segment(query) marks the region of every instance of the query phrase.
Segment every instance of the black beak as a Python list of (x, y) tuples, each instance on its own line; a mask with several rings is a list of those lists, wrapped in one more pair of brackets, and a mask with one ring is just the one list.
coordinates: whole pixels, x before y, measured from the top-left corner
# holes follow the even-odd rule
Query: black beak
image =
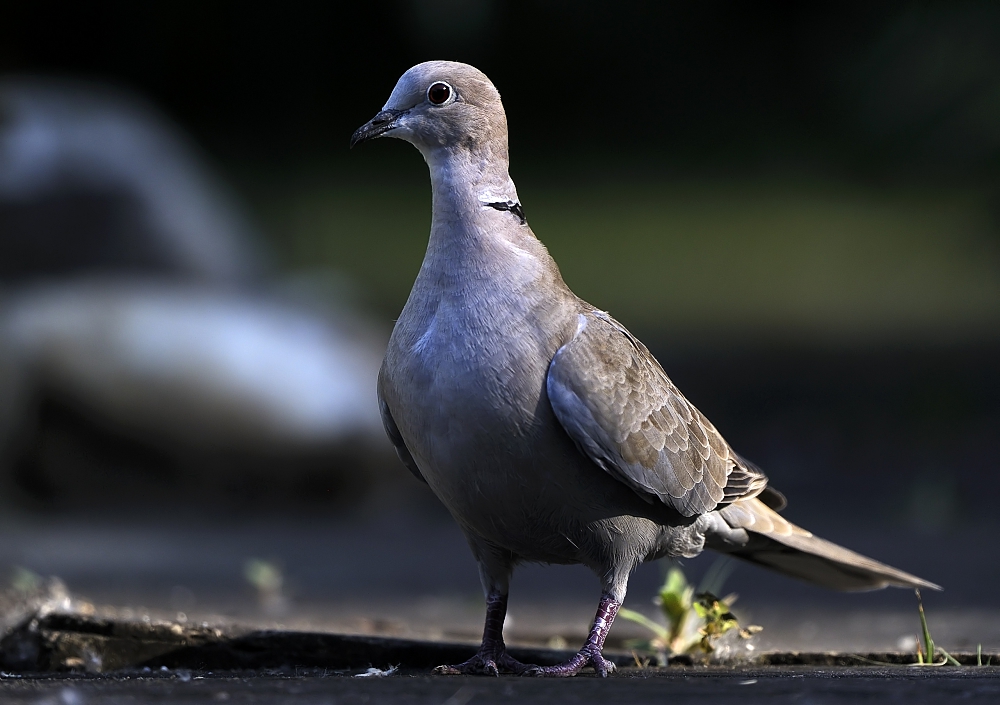
[(380, 112), (368, 122), (356, 130), (353, 134), (350, 141), (350, 147), (352, 148), (359, 143), (376, 138), (394, 127), (399, 118), (406, 114), (408, 110), (387, 109)]

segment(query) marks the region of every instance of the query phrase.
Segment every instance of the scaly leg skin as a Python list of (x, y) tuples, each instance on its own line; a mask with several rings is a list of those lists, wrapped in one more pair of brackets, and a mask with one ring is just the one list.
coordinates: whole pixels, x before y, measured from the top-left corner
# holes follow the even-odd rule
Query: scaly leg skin
[(554, 677), (567, 677), (576, 675), (588, 665), (593, 667), (598, 676), (605, 677), (616, 670), (615, 664), (603, 658), (601, 651), (614, 619), (621, 605), (620, 601), (605, 592), (602, 596), (593, 625), (586, 643), (574, 657), (564, 663), (548, 667), (530, 667), (522, 672), (526, 675)]
[(443, 665), (434, 669), (434, 673), (447, 675), (468, 674), (481, 674), (497, 676), (501, 673), (523, 674), (529, 670), (538, 667), (521, 663), (507, 654), (502, 632), (503, 625), (507, 610), (507, 595), (492, 590), (487, 597), (486, 617), (482, 644), (477, 654), (467, 661), (456, 665)]

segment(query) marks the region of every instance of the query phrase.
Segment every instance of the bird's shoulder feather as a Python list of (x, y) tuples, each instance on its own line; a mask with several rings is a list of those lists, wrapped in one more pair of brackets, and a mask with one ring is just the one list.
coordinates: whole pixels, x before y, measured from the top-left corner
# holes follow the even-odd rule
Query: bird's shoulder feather
[(553, 413), (583, 453), (605, 471), (651, 501), (661, 501), (687, 516), (702, 514), (762, 492), (768, 481), (764, 474), (734, 452), (708, 419), (679, 391), (647, 348), (619, 323), (604, 312), (588, 309), (579, 314), (575, 335), (556, 352), (549, 367), (546, 386)]

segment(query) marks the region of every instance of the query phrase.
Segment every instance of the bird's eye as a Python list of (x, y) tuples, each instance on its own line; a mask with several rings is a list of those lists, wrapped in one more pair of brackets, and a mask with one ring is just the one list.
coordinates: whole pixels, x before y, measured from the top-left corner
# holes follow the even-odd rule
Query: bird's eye
[(447, 83), (441, 82), (434, 82), (429, 88), (427, 92), (427, 98), (429, 102), (435, 105), (442, 105), (451, 97), (452, 91), (451, 87)]

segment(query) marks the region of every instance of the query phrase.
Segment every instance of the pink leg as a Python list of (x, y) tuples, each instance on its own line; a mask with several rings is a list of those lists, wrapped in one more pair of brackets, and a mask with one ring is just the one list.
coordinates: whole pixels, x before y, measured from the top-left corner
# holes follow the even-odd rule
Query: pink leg
[(601, 651), (608, 633), (622, 603), (605, 592), (601, 599), (589, 637), (579, 652), (572, 658), (564, 663), (548, 667), (530, 667), (524, 671), (525, 675), (560, 677), (574, 676), (587, 666), (592, 666), (599, 676), (605, 677), (616, 669), (615, 664), (603, 658)]
[(502, 632), (503, 625), (507, 610), (507, 595), (492, 591), (487, 597), (486, 617), (482, 644), (477, 654), (462, 664), (440, 666), (434, 669), (435, 673), (452, 675), (461, 674), (482, 674), (498, 676), (500, 672), (520, 674), (537, 667), (520, 663), (507, 654)]

